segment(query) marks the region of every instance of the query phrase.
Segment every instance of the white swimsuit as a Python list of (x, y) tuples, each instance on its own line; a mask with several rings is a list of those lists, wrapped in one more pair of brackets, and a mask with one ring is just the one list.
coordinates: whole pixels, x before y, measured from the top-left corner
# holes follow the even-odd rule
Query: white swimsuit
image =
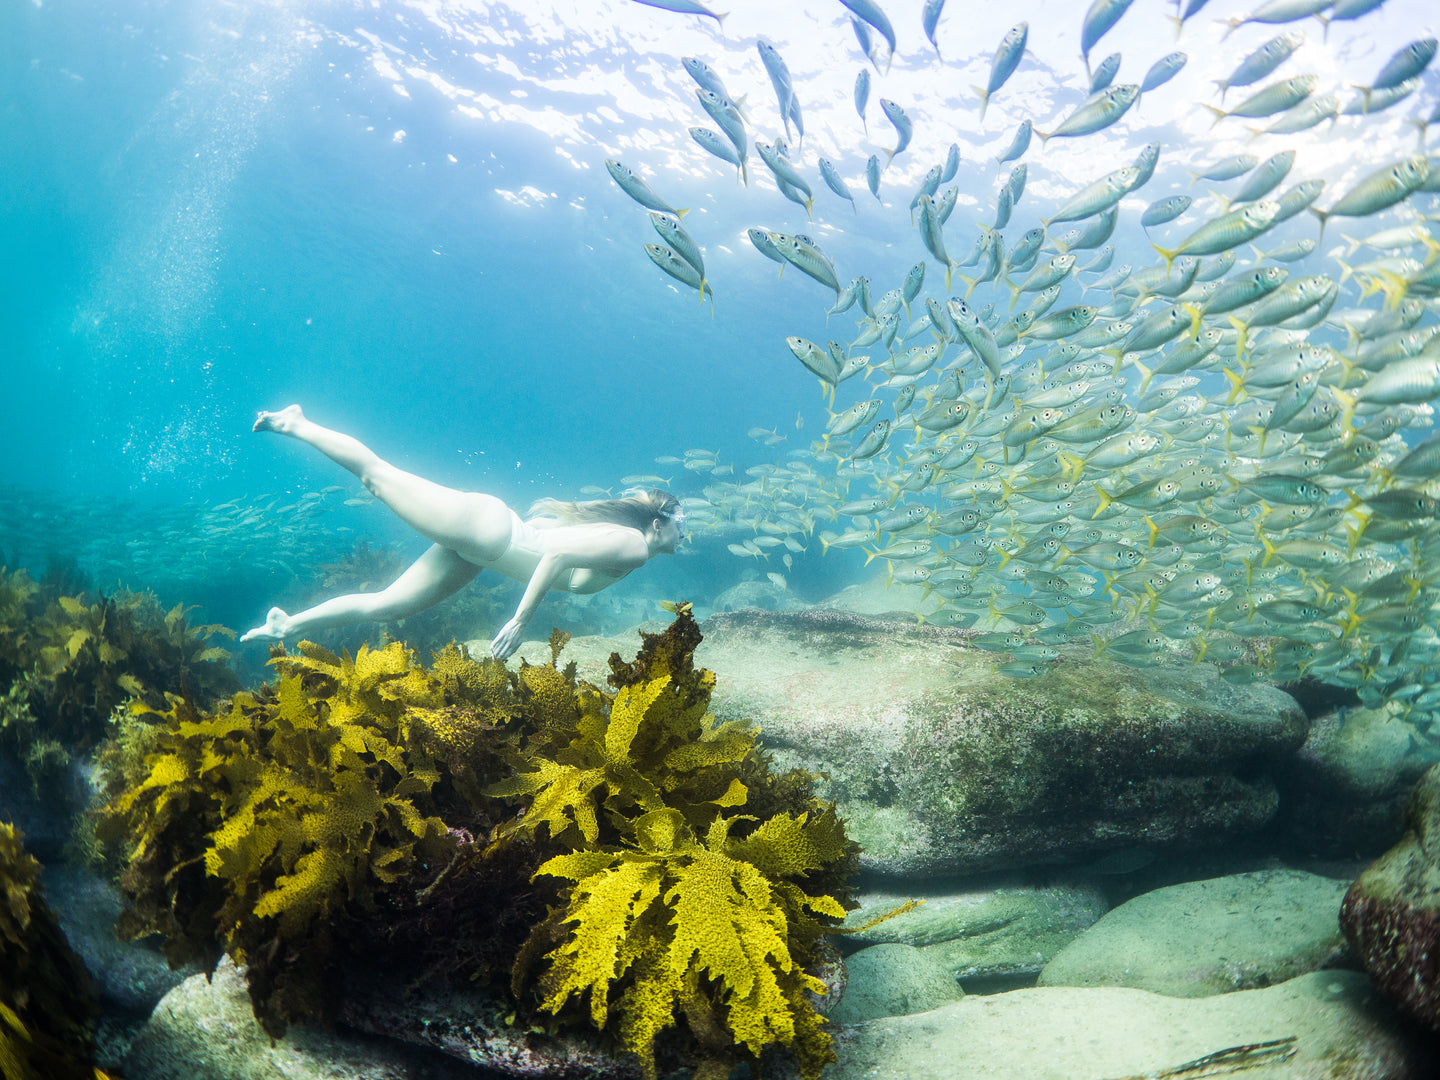
[[(511, 532), (509, 546), (499, 558), (481, 565), (485, 568), (518, 581), (528, 583), (546, 549), (541, 532), (510, 510)], [(608, 574), (588, 568), (576, 567), (561, 576), (551, 588), (576, 593), (595, 593), (623, 578), (628, 572), (616, 575)]]

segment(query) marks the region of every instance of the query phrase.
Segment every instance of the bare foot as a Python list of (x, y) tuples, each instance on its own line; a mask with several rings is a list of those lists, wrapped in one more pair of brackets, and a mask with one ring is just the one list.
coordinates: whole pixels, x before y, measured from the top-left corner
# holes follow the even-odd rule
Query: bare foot
[(239, 640), (243, 642), (254, 640), (275, 641), (283, 641), (287, 631), (289, 620), (289, 616), (281, 609), (273, 606), (269, 611), (264, 625), (253, 629), (242, 635)]
[(297, 404), (293, 404), (275, 412), (259, 411), (251, 431), (270, 431), (288, 435), (297, 422), (304, 419), (301, 407)]

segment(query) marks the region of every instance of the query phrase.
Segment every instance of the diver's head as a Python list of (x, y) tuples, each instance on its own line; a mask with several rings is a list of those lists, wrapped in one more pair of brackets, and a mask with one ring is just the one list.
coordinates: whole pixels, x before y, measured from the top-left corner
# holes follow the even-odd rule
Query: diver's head
[(633, 501), (644, 508), (649, 518), (647, 526), (642, 530), (652, 551), (672, 554), (686, 534), (686, 515), (677, 498), (671, 493), (655, 488), (646, 489), (632, 488), (622, 493), (622, 501)]
[(678, 500), (673, 494), (657, 488), (630, 488), (621, 493), (621, 498), (575, 502), (563, 502), (552, 499), (541, 499), (531, 506), (528, 517), (552, 518), (564, 524), (575, 524), (604, 522), (631, 527), (642, 533), (652, 552), (672, 553), (685, 534), (685, 513)]

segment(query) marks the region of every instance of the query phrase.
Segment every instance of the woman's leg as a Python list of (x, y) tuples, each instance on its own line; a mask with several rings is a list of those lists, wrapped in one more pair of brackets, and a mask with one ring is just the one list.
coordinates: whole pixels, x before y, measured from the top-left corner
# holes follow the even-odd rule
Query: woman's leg
[(501, 556), (510, 543), (511, 514), (504, 502), (492, 496), (450, 489), (404, 471), (383, 460), (355, 438), (318, 425), (305, 417), (297, 404), (275, 412), (260, 412), (252, 430), (278, 432), (309, 444), (359, 478), (364, 486), (401, 518), (427, 538), (469, 560), (483, 564)]
[(292, 616), (277, 607), (269, 611), (265, 624), (245, 633), (239, 640), (282, 640), (286, 637), (303, 635), (321, 629), (354, 623), (407, 617), (425, 609), (456, 592), (480, 572), (480, 567), (461, 558), (458, 554), (437, 544), (429, 549), (392, 584), (380, 592), (336, 597)]

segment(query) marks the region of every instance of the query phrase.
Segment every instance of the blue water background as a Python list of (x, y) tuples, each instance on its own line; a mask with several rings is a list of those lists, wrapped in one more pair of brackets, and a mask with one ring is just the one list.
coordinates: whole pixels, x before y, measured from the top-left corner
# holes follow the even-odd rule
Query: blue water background
[[(689, 495), (709, 479), (653, 459), (703, 446), (743, 471), (816, 439), (827, 421), (815, 381), (783, 347), (786, 334), (822, 341), (854, 331), (850, 315), (826, 321), (830, 293), (791, 269), (782, 277), (742, 239), (747, 225), (811, 233), (831, 253), (843, 281), (864, 272), (882, 293), (926, 254), (907, 219), (909, 195), (953, 139), (962, 143), (964, 197), (946, 236), (957, 259), (993, 214), (997, 154), (1024, 115), (1046, 128), (1084, 97), (1077, 4), (1029, 3), (979, 10), (952, 0), (941, 24), (942, 63), (919, 33), (919, 4), (888, 4), (901, 44), (893, 69), (875, 75), (866, 134), (848, 96), (863, 61), (840, 3), (734, 4), (723, 36), (713, 22), (615, 0), (596, 5), (312, 4), (10, 2), (0, 9), (0, 320), (8, 405), (0, 434), (0, 486), (75, 509), (61, 535), (38, 537), (20, 521), (0, 522), (0, 553), (41, 569), (48, 552), (94, 552), (97, 536), (143, 537), (151, 514), (234, 499), (291, 499), (350, 478), (301, 445), (248, 432), (255, 411), (300, 401), (315, 420), (357, 435), (394, 462), (454, 487), (491, 491), (521, 508), (538, 495), (576, 497), (584, 484), (618, 490), (623, 475), (660, 473)], [(1261, 155), (1301, 147), (1289, 184), (1312, 174), (1332, 178), (1323, 205), (1356, 179), (1415, 146), (1407, 118), (1431, 112), (1436, 83), (1387, 113), (1286, 139), (1249, 140), (1240, 120), (1217, 126), (1194, 103), (1248, 51), (1284, 27), (1246, 26), (1222, 44), (1215, 19), (1243, 13), (1242, 5), (1215, 0), (1175, 43), (1168, 5), (1141, 0), (1091, 57), (1124, 51), (1120, 81), (1137, 81), (1152, 61), (1177, 46), (1192, 54), (1186, 71), (1110, 132), (1029, 150), (1030, 186), (1007, 233), (1012, 241), (1081, 185), (1129, 161), (1146, 141), (1166, 146), (1155, 180), (1127, 200), (1115, 264), (1153, 262), (1137, 207), (1190, 186), (1186, 169), (1248, 148)], [(750, 187), (689, 141), (686, 125), (706, 124), (678, 56), (704, 56), (749, 100), (753, 137), (780, 133), (773, 95), (753, 47), (759, 33), (776, 42), (790, 65), (810, 131), (800, 156), (817, 192), (816, 222), (780, 195), (752, 152)], [(1335, 82), (1364, 82), (1399, 45), (1428, 31), (1434, 16), (1420, 0), (1394, 0), (1358, 23), (1305, 26), (1311, 43), (1275, 77), (1316, 69)], [(635, 167), (688, 215), (718, 295), (713, 310), (650, 265), (640, 245), (656, 240), (643, 213), (610, 182), (601, 160), (613, 154)], [(657, 560), (619, 588), (702, 598), (774, 566), (729, 556), (724, 535), (699, 535), (681, 559)], [(262, 617), (272, 582), (230, 555), (200, 598), (149, 579), (166, 602), (204, 600), (210, 616), (244, 629)], [(344, 508), (296, 527), (324, 533), (338, 558), (358, 538), (425, 547), (376, 508)], [(1002, 33), (1020, 16), (1031, 20), (1031, 53), (979, 128), (975, 93)], [(916, 122), (916, 140), (886, 174), (883, 206), (864, 191), (863, 160), (895, 141), (875, 99), (901, 99)], [(817, 542), (787, 575), (796, 594), (818, 600), (861, 573), (859, 552), (820, 554)], [(813, 166), (816, 151), (834, 157), (856, 194), (859, 213), (824, 189)], [(176, 564), (205, 557), (203, 540), (166, 539)], [(1305, 214), (1265, 238), (1265, 247), (1317, 230)], [(788, 437), (772, 450), (745, 436), (756, 426)], [(1204, 219), (1199, 204), (1167, 234), (1179, 238)], [(940, 270), (929, 259), (927, 292), (944, 296)], [(125, 577), (122, 551), (96, 573)], [(1291, 275), (1333, 268), (1318, 255)]]

